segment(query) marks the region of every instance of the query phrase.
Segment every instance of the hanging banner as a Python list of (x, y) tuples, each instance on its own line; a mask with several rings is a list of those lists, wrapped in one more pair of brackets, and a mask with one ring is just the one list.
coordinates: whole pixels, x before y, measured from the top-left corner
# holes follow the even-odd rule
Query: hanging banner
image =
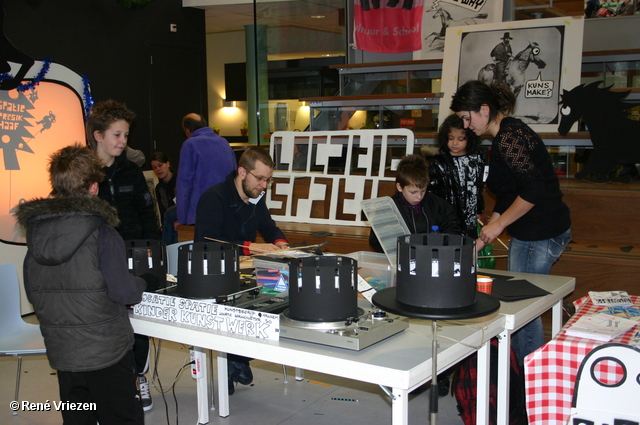
[(424, 0), (354, 0), (354, 38), (357, 49), (382, 53), (395, 53), (421, 50), (421, 33), (423, 6)]

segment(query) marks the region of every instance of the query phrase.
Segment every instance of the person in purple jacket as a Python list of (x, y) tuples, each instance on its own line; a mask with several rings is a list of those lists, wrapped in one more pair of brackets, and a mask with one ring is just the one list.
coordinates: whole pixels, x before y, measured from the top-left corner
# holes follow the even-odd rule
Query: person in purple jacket
[(183, 144), (180, 152), (179, 165), (179, 170), (176, 188), (177, 202), (177, 216), (179, 224), (194, 225), (196, 220), (196, 208), (201, 195), (210, 187), (223, 181), (227, 175), (237, 168), (236, 157), (227, 140), (219, 136), (208, 126), (204, 117), (195, 113), (190, 113), (183, 118), (182, 125), (185, 134), (188, 138)]

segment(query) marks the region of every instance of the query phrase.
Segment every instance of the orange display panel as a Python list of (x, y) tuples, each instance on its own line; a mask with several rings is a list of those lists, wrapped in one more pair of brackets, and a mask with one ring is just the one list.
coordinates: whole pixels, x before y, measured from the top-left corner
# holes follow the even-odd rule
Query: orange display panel
[(77, 93), (65, 85), (43, 81), (32, 90), (21, 92), (15, 90), (5, 91), (0, 89), (0, 149), (2, 157), (0, 161), (0, 240), (11, 242), (24, 242), (24, 232), (17, 227), (13, 211), (18, 204), (37, 197), (47, 197), (51, 190), (47, 169), (47, 165), (51, 154), (63, 147), (77, 142), (85, 145), (83, 104)]

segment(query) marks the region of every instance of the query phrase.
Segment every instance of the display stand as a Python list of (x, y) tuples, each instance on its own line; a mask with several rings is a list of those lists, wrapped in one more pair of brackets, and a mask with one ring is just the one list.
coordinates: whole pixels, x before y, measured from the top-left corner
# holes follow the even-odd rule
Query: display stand
[(484, 316), (492, 313), (496, 311), (500, 308), (500, 301), (490, 295), (479, 292), (476, 295), (476, 302), (472, 305), (467, 307), (446, 309), (428, 308), (424, 308), (408, 305), (397, 301), (396, 296), (396, 288), (392, 287), (380, 291), (375, 294), (372, 299), (372, 303), (376, 306), (388, 312), (412, 318), (428, 319), (432, 320), (432, 380), (430, 394), (431, 399), (430, 408), (430, 421), (431, 425), (437, 425), (438, 402), (437, 379), (437, 320), (457, 320), (474, 318)]

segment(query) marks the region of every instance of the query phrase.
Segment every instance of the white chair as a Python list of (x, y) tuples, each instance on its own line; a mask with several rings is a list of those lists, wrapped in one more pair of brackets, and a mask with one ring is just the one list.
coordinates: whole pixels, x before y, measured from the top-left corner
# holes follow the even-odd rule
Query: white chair
[[(46, 355), (46, 350), (39, 326), (27, 323), (21, 318), (20, 305), (19, 282), (15, 267), (12, 263), (0, 265), (0, 324), (0, 355), (17, 357), (18, 361), (15, 394), (14, 400), (18, 401), (21, 372), (22, 355)], [(13, 416), (17, 415), (17, 411), (13, 411)]]
[(180, 242), (173, 244), (167, 245), (166, 249), (167, 255), (167, 273), (172, 275), (176, 277), (178, 276), (178, 251), (179, 247), (185, 244), (193, 243), (193, 240), (190, 241)]

